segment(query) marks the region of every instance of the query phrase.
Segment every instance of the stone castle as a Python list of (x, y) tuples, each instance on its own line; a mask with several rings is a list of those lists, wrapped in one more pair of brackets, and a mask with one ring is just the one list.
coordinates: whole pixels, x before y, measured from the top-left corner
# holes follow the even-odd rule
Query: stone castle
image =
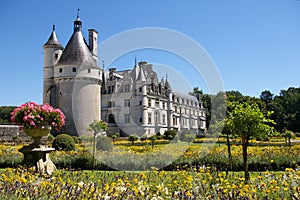
[(86, 134), (88, 125), (95, 120), (102, 120), (107, 122), (109, 126), (108, 134), (118, 133), (122, 136), (127, 136), (131, 134), (144, 135), (150, 136), (159, 132), (162, 134), (167, 130), (171, 129), (180, 131), (189, 130), (195, 133), (204, 133), (206, 130), (206, 115), (198, 93), (193, 96), (173, 90), (167, 78), (159, 80), (156, 73), (153, 69), (152, 65), (145, 62), (136, 62), (132, 69), (117, 71), (116, 68), (110, 68), (107, 72), (99, 68), (98, 63), (98, 52), (97, 48), (98, 40), (98, 32), (93, 29), (88, 29), (89, 38), (87, 43), (82, 33), (82, 22), (77, 14), (74, 24), (73, 34), (65, 47), (63, 47), (57, 38), (54, 25), (51, 35), (48, 40), (43, 46), (44, 51), (43, 82), (43, 103), (48, 103), (53, 106), (61, 109), (66, 116), (66, 125), (61, 131), (73, 135), (81, 135)]

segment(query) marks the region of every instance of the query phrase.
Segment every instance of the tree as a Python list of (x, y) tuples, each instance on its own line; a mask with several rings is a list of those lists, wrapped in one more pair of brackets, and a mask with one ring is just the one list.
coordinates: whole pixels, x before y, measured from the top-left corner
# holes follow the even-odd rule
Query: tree
[(17, 107), (13, 106), (0, 106), (0, 123), (10, 123), (11, 114), (10, 113)]
[(266, 90), (262, 92), (260, 96), (260, 99), (266, 103), (266, 105), (267, 105), (271, 102), (273, 98), (273, 94), (268, 90)]
[(234, 102), (236, 103), (230, 103), (228, 104), (231, 108), (232, 111), (228, 113), (226, 121), (228, 127), (235, 133), (241, 137), (242, 141), (242, 145), (243, 163), (245, 180), (246, 182), (250, 180), (250, 176), (248, 168), (247, 157), (247, 148), (249, 144), (249, 141), (251, 138), (261, 134), (267, 134), (271, 131), (271, 127), (267, 124), (274, 122), (268, 118), (273, 112), (268, 112), (266, 117), (263, 114), (256, 103), (250, 104), (248, 102), (240, 103)]
[(101, 120), (94, 120), (94, 122), (93, 122), (89, 125), (87, 130), (89, 131), (93, 131), (94, 136), (93, 139), (93, 169), (94, 171), (95, 163), (95, 156), (96, 140), (97, 134), (104, 132), (106, 132), (108, 128), (108, 124), (105, 122)]
[(132, 142), (132, 145), (134, 145), (134, 142), (138, 140), (138, 136), (134, 135), (131, 135), (127, 138), (129, 139), (127, 140)]
[(300, 87), (298, 88), (291, 87), (286, 90), (281, 90), (281, 91), (279, 95), (274, 97), (273, 100), (269, 103), (268, 110), (273, 110), (274, 114), (271, 118), (276, 122), (276, 126), (275, 127), (277, 131), (282, 132), (286, 129), (290, 130), (294, 132), (300, 132)]

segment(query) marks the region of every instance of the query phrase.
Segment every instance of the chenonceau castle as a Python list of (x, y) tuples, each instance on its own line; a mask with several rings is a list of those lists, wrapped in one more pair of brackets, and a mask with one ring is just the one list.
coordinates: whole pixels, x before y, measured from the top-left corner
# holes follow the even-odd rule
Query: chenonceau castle
[(153, 65), (146, 62), (135, 62), (135, 66), (127, 70), (119, 71), (115, 68), (111, 68), (106, 72), (98, 66), (98, 49), (97, 51), (98, 38), (97, 31), (93, 29), (88, 29), (89, 37), (87, 43), (82, 33), (82, 22), (77, 14), (74, 24), (73, 34), (65, 47), (62, 46), (58, 40), (53, 25), (53, 30), (48, 40), (43, 46), (44, 51), (43, 82), (43, 103), (48, 103), (53, 106), (61, 109), (66, 116), (66, 124), (62, 132), (74, 135), (81, 135), (86, 133), (88, 125), (95, 120), (102, 120), (107, 122), (109, 126), (108, 134), (118, 133), (122, 136), (127, 136), (131, 134), (144, 135), (150, 136), (159, 132), (162, 134), (167, 130), (171, 129), (180, 131), (185, 130), (190, 130), (195, 133), (202, 133), (206, 131), (206, 120), (205, 111), (198, 93), (193, 96), (173, 90), (167, 78), (159, 80), (155, 71), (153, 71)]

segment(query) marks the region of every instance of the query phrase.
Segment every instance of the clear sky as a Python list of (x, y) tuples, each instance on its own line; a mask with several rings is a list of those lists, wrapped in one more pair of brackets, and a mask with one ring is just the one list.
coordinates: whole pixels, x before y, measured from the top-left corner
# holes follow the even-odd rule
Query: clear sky
[[(83, 32), (86, 37), (88, 28), (95, 28), (99, 33), (99, 43), (114, 35), (127, 30), (146, 27), (160, 27), (177, 31), (191, 38), (204, 48), (216, 65), (222, 78), (225, 90), (239, 90), (242, 94), (258, 97), (263, 90), (268, 90), (277, 95), (281, 89), (300, 86), (300, 1), (294, 0), (167, 0), (132, 0), (122, 1), (113, 0), (109, 1), (99, 0), (89, 1), (53, 0), (49, 1), (31, 0), (18, 1), (14, 0), (1, 0), (0, 5), (1, 30), (0, 35), (1, 52), (0, 57), (1, 77), (0, 81), (1, 89), (0, 105), (18, 105), (28, 101), (42, 102), (42, 81), (43, 51), (42, 46), (47, 40), (51, 32), (53, 23), (55, 23), (57, 36), (63, 47), (68, 41), (73, 31), (73, 22), (76, 17), (77, 9), (80, 8), (80, 17), (83, 22)], [(166, 52), (155, 50), (143, 50), (124, 55), (107, 67), (116, 67), (120, 69), (131, 68), (134, 64), (134, 55), (139, 60), (145, 60), (151, 63), (158, 63), (161, 69), (175, 68), (179, 75), (186, 73), (183, 77), (192, 88), (197, 86), (206, 91), (205, 84), (201, 78), (188, 70), (191, 66), (184, 60)], [(170, 77), (172, 86), (178, 84), (173, 82)], [(165, 76), (164, 72), (159, 76)]]

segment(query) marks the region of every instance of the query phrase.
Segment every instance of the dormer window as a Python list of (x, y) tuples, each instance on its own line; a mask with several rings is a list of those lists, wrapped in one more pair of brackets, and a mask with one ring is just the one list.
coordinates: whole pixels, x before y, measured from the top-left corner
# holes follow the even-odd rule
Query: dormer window
[(59, 73), (62, 73), (63, 70), (61, 69), (63, 68), (59, 68)]
[(72, 70), (74, 72), (76, 72), (76, 67), (73, 67)]

